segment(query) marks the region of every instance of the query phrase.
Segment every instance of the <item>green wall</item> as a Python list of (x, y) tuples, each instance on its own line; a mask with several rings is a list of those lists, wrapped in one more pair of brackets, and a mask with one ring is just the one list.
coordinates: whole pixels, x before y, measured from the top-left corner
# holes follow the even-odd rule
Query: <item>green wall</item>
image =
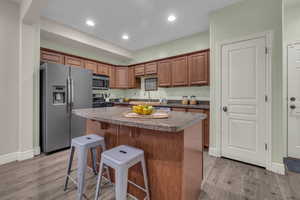
[(139, 50), (133, 53), (135, 57), (131, 60), (130, 60), (128, 64), (134, 64), (148, 61), (163, 58), (191, 52), (206, 49), (210, 48), (209, 47), (209, 32), (202, 32), (190, 36), (171, 41), (165, 43)]
[(298, 0), (285, 0), (285, 23), (284, 27), (285, 35), (285, 39), (287, 43), (291, 42), (300, 41), (300, 1)]
[[(217, 11), (210, 15), (210, 27), (211, 49), (211, 69), (213, 84), (219, 83), (218, 77), (216, 77), (215, 70), (219, 59), (216, 55), (217, 46), (221, 41), (230, 40), (261, 32), (272, 30), (274, 33), (272, 57), (272, 135), (272, 161), (282, 163), (282, 159), (284, 152), (284, 135), (282, 132), (282, 0), (245, 0)], [(219, 99), (214, 98), (214, 95), (211, 99), (211, 103), (213, 108), (211, 115), (212, 119), (217, 119), (216, 111)], [(217, 124), (212, 124), (212, 147), (216, 145), (215, 135), (217, 134), (215, 128)], [(218, 91), (214, 91), (213, 96), (214, 94)]]

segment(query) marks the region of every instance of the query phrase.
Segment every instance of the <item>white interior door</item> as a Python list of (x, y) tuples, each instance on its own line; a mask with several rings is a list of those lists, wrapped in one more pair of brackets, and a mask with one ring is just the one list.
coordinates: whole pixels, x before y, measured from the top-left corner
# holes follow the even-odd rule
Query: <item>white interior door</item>
[(266, 138), (266, 104), (265, 100), (266, 90), (266, 39), (262, 37), (250, 40), (237, 42), (223, 46), (221, 63), (222, 65), (222, 104), (223, 108), (222, 115), (222, 156), (241, 161), (261, 166), (266, 166), (266, 150), (265, 146)]
[(288, 51), (288, 97), (289, 101), (288, 110), (288, 156), (300, 159), (300, 44), (296, 45), (289, 46)]

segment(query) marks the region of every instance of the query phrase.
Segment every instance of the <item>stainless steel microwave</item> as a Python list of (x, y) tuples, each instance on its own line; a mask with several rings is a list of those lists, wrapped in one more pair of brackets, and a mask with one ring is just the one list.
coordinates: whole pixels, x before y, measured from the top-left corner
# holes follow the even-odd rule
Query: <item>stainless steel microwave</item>
[(106, 76), (97, 75), (93, 75), (93, 85), (92, 85), (94, 90), (108, 90), (109, 88), (109, 78)]

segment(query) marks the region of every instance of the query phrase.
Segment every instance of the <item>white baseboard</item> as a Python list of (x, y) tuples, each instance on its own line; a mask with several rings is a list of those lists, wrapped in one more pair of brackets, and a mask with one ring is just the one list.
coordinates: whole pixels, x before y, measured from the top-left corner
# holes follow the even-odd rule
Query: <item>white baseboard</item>
[(40, 146), (38, 146), (34, 148), (34, 154), (35, 156), (40, 154), (41, 153)]
[(210, 156), (219, 157), (220, 157), (220, 153), (218, 152), (216, 148), (212, 147), (209, 147), (209, 152), (208, 152)]
[(34, 157), (34, 151), (35, 150), (31, 149), (23, 152), (18, 152), (18, 161), (20, 161), (32, 158)]
[(272, 161), (271, 166), (269, 170), (273, 172), (278, 174), (285, 175), (285, 168), (284, 164), (280, 163), (273, 162)]
[(18, 158), (18, 152), (12, 152), (14, 153), (10, 153), (3, 155), (0, 156), (0, 165), (1, 165), (11, 162), (16, 161)]
[(20, 161), (32, 158), (34, 157), (34, 152), (36, 152), (32, 149), (22, 152), (16, 152), (10, 153), (3, 155), (0, 156), (0, 165), (1, 165), (15, 161)]

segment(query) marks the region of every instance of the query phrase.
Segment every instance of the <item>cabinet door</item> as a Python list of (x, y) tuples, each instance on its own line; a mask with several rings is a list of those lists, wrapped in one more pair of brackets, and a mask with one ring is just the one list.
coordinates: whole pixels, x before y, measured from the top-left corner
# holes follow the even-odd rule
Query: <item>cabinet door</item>
[(65, 56), (65, 65), (68, 65), (73, 67), (77, 67), (84, 68), (84, 60), (81, 59), (76, 57), (69, 56)]
[(40, 60), (44, 61), (45, 62), (55, 63), (60, 64), (64, 64), (64, 55), (57, 53), (41, 50), (40, 55)]
[(172, 86), (184, 86), (188, 85), (188, 72), (187, 57), (186, 56), (182, 57), (176, 58), (172, 60)]
[(209, 85), (209, 64), (208, 59), (209, 53), (207, 52), (202, 52), (204, 53), (200, 53), (192, 55), (191, 54), (188, 58), (189, 76), (189, 85)]
[(157, 63), (155, 62), (153, 63), (149, 63), (145, 64), (145, 74), (148, 75), (157, 74)]
[(101, 75), (105, 75), (108, 76), (109, 74), (109, 65), (101, 63), (98, 63), (98, 69), (97, 73)]
[(84, 65), (86, 69), (88, 69), (92, 71), (94, 73), (92, 74), (97, 74), (97, 63), (92, 61), (87, 61), (89, 60), (85, 61), (85, 65)]
[(169, 60), (165, 60), (158, 62), (158, 85), (161, 87), (166, 87), (171, 86), (172, 82), (171, 83), (172, 78), (171, 67), (171, 61)]
[(145, 65), (139, 65), (135, 66), (135, 76), (141, 76), (145, 75)]
[(128, 67), (116, 67), (116, 88), (124, 89), (128, 88)]
[(136, 88), (136, 84), (135, 71), (134, 67), (129, 67), (128, 70), (128, 87), (131, 88)]
[(210, 111), (209, 110), (195, 109), (188, 109), (188, 112), (201, 113), (203, 113), (207, 115), (207, 117), (204, 121), (203, 119), (202, 127), (203, 141), (203, 147), (204, 147), (208, 148), (209, 146), (209, 120), (210, 122), (209, 115)]
[(109, 79), (110, 77), (109, 82), (109, 87), (112, 88), (116, 88), (116, 71), (115, 66), (110, 66), (109, 69)]

